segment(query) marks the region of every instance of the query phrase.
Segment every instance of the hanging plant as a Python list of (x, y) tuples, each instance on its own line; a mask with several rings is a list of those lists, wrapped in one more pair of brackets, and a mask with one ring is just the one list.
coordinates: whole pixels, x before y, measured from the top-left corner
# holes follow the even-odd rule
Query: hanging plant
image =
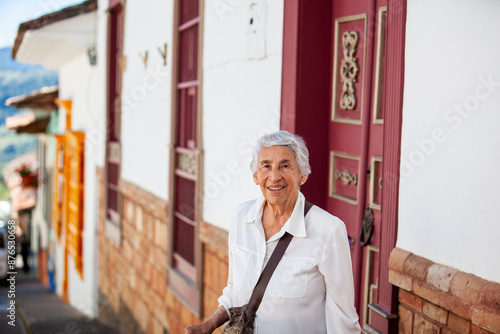
[(27, 165), (23, 165), (23, 166), (15, 170), (19, 175), (21, 177), (21, 181), (20, 183), (21, 187), (26, 188), (30, 187), (37, 188), (38, 188), (39, 182), (39, 176), (37, 171), (32, 171)]

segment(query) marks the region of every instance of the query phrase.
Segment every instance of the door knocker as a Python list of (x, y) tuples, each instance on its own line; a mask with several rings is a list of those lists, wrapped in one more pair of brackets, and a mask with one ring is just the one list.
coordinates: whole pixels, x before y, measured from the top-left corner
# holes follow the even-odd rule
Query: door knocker
[(361, 246), (367, 246), (370, 242), (371, 237), (373, 232), (373, 220), (374, 222), (373, 212), (371, 208), (367, 207), (365, 211), (365, 213), (361, 228), (360, 235), (359, 237)]

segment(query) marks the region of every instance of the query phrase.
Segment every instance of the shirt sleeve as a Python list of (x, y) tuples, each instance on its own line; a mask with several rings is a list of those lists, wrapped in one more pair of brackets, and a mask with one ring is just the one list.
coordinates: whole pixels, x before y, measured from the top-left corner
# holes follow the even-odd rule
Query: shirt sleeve
[(352, 268), (349, 245), (345, 226), (341, 221), (337, 221), (333, 229), (329, 234), (324, 245), (322, 257), (319, 266), (319, 271), (323, 274), (326, 287), (326, 295), (325, 312), (327, 333), (340, 333), (359, 334), (361, 331), (358, 321), (358, 317), (354, 304), (354, 288)]

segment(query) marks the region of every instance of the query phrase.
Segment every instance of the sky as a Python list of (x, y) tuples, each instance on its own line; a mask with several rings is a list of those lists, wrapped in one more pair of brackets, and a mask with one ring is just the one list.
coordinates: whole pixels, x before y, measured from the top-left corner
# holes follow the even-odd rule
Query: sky
[(83, 2), (83, 0), (0, 0), (0, 48), (9, 47), (13, 44), (20, 23), (39, 17), (47, 13), (53, 12), (69, 6)]

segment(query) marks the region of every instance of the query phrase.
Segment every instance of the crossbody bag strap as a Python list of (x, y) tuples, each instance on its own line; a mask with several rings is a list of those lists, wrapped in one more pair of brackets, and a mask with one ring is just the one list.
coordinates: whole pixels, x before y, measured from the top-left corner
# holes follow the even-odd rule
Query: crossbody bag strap
[[(286, 232), (280, 239), (277, 245), (265, 267), (259, 278), (250, 298), (246, 311), (245, 310), (247, 320), (250, 321), (253, 319), (260, 304), (267, 286), (275, 270), (286, 250), (293, 237), (292, 235)], [(313, 205), (306, 200), (304, 208), (304, 217), (305, 217)]]

